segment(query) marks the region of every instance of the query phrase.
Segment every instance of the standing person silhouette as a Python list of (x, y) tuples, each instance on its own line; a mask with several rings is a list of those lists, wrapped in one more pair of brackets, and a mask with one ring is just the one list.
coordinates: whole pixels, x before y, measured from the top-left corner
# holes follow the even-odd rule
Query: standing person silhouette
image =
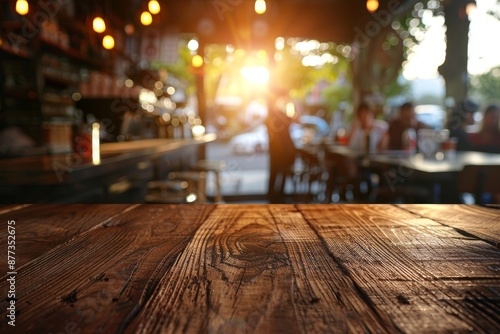
[(268, 199), (270, 203), (283, 203), (285, 199), (284, 188), (286, 178), (292, 174), (292, 169), (295, 159), (295, 147), (289, 133), (290, 125), (294, 119), (286, 115), (286, 106), (288, 101), (287, 97), (282, 93), (271, 99), (266, 123), (269, 139), (269, 155), (270, 159), (269, 164), (270, 168), (268, 190)]

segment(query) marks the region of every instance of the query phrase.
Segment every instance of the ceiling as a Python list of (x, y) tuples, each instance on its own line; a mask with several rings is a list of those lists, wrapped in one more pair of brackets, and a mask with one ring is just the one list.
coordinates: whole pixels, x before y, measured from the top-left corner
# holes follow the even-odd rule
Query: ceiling
[[(202, 41), (208, 43), (227, 43), (251, 46), (257, 44), (272, 43), (277, 36), (313, 38), (324, 41), (345, 42), (352, 42), (360, 31), (364, 31), (367, 23), (372, 22), (377, 23), (377, 19), (366, 10), (366, 0), (266, 0), (267, 10), (265, 14), (259, 15), (254, 12), (254, 6), (255, 0), (159, 0), (162, 9), (159, 15), (155, 16), (153, 27), (180, 33), (190, 33), (197, 34)], [(84, 2), (74, 2), (80, 6), (79, 13), (92, 12), (97, 7), (101, 8), (105, 15), (109, 15), (124, 23), (134, 23), (140, 30), (139, 17), (140, 13), (147, 8), (147, 0), (91, 0)], [(394, 7), (407, 11), (417, 0), (380, 0), (380, 10), (392, 9), (390, 12), (395, 13)], [(153, 29), (150, 27), (141, 29)]]

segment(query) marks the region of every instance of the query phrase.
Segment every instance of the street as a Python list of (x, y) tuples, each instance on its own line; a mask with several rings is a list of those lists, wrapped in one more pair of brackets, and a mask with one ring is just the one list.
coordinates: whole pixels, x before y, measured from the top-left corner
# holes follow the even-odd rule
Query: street
[(245, 171), (250, 170), (254, 171), (259, 170), (267, 172), (269, 159), (268, 152), (258, 153), (246, 155), (237, 155), (232, 152), (229, 144), (222, 142), (215, 142), (207, 145), (206, 156), (208, 160), (222, 160), (226, 161), (228, 171)]

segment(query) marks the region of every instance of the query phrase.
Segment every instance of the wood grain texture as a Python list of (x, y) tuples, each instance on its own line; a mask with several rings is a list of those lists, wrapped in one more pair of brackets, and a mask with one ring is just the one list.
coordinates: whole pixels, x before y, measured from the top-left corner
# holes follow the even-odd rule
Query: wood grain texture
[[(16, 267), (19, 268), (28, 262), (61, 244), (70, 240), (76, 235), (97, 226), (112, 217), (127, 209), (128, 205), (95, 205), (91, 206), (83, 205), (70, 205), (66, 206), (54, 205), (33, 205), (26, 207), (17, 205), (6, 212), (0, 211), (0, 221), (16, 220), (16, 248), (18, 251), (16, 254)], [(0, 229), (0, 240), (7, 240), (7, 228)], [(2, 256), (0, 259), (0, 268), (6, 268), (6, 257)]]
[[(500, 328), (500, 319), (496, 305), (500, 305), (500, 250), (483, 241), (460, 234), (454, 229), (415, 215), (396, 207), (388, 206), (347, 206), (298, 206), (301, 211), (334, 256), (374, 307), (382, 313), (391, 315), (391, 321), (398, 330), (406, 333), (439, 332), (469, 332), (493, 333)], [(471, 312), (470, 308), (475, 304), (483, 306)]]
[(400, 205), (401, 208), (420, 216), (434, 220), (463, 232), (484, 240), (500, 248), (500, 208), (496, 207), (475, 206), (467, 205)]
[(0, 214), (5, 214), (13, 211), (18, 210), (25, 208), (29, 206), (29, 204), (13, 204), (11, 205), (0, 205)]
[(299, 321), (301, 333), (360, 333), (365, 332), (372, 333), (395, 332), (396, 330), (387, 315), (380, 313), (371, 306), (364, 294), (360, 293), (358, 287), (335, 257), (329, 250), (316, 232), (297, 208), (273, 206), (271, 211), (287, 248), (290, 259), (290, 265), (294, 273), (294, 310)]
[[(119, 206), (33, 205), (22, 208), (1, 207), (1, 219), (16, 219), (19, 249), (27, 252), (18, 256), (21, 261), (16, 279), (17, 327), (10, 328), (5, 321), (0, 322), (0, 333), (311, 333), (500, 333), (500, 250), (491, 241), (496, 232), (476, 228), (475, 222), (497, 227), (496, 209), (469, 206), (321, 205), (126, 205)], [(8, 300), (1, 296), (0, 315), (4, 320)], [(0, 282), (0, 291), (7, 291), (7, 281), (4, 275)]]
[(154, 295), (144, 310), (127, 332), (148, 333), (201, 333), (266, 332), (291, 333), (300, 331), (292, 309), (288, 306), (292, 304), (293, 275), (288, 265), (286, 249), (268, 211), (262, 206), (218, 206), (205, 221), (169, 272), (162, 278)]
[[(112, 216), (100, 225), (81, 233), (66, 243), (47, 252), (29, 263), (17, 272), (17, 302), (20, 313), (17, 320), (22, 326), (22, 333), (55, 333), (80, 330), (84, 333), (108, 332), (115, 333), (120, 331), (142, 306), (143, 302), (149, 298), (158, 281), (192, 237), (193, 233), (212, 207), (208, 206), (181, 206), (177, 207), (146, 205), (144, 206), (133, 206), (117, 215)], [(1, 292), (6, 290), (6, 282), (3, 278), (0, 286)], [(1, 300), (0, 305), (2, 310), (6, 310), (7, 300)], [(0, 325), (0, 333), (2, 328), (7, 324), (3, 321)]]

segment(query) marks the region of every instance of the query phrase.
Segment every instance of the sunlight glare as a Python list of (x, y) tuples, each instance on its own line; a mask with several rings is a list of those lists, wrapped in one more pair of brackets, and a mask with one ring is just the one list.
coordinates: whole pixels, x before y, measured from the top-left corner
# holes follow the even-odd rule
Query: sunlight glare
[(244, 78), (252, 83), (257, 84), (264, 84), (268, 82), (269, 80), (269, 71), (266, 67), (260, 66), (249, 66), (247, 67), (243, 67), (241, 71), (241, 73)]

